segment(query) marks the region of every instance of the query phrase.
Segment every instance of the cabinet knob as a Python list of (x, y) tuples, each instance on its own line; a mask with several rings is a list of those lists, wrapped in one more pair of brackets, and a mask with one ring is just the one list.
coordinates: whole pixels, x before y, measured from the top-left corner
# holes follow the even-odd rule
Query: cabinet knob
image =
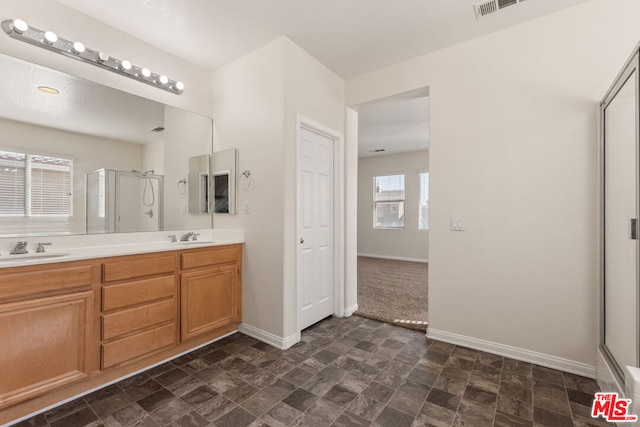
[(304, 242), (304, 238), (300, 238), (300, 244), (303, 244)]

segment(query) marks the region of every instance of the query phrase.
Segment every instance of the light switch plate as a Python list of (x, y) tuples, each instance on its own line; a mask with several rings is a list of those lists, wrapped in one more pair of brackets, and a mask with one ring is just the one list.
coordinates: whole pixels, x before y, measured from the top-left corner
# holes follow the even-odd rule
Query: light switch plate
[(450, 224), (450, 229), (453, 231), (464, 231), (465, 226), (463, 218), (455, 217), (451, 217)]

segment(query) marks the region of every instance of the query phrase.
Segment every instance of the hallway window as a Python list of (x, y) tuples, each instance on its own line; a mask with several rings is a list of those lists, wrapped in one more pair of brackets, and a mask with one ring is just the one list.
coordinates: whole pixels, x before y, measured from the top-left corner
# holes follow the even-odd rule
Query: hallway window
[(404, 228), (405, 181), (404, 173), (394, 175), (382, 175), (374, 176), (373, 183), (374, 196), (373, 199), (374, 204), (373, 211), (373, 224), (374, 228)]
[(13, 217), (72, 217), (72, 199), (71, 195), (72, 167), (73, 161), (69, 159), (23, 153), (0, 151), (0, 216)]
[(419, 230), (428, 230), (429, 226), (428, 218), (429, 186), (429, 172), (420, 172), (419, 175)]

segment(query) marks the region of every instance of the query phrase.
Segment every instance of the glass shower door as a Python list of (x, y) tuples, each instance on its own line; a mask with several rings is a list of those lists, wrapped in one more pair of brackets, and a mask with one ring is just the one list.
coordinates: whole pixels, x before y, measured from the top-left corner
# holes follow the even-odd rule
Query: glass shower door
[(130, 172), (117, 171), (115, 184), (116, 198), (115, 204), (116, 208), (116, 232), (159, 231), (163, 229), (162, 200), (163, 191), (162, 186), (162, 176)]
[(610, 360), (611, 366), (622, 382), (624, 382), (623, 370), (625, 365), (638, 366), (638, 245), (636, 224), (638, 216), (638, 85), (638, 59), (637, 54), (630, 64), (620, 76), (602, 104), (603, 158), (602, 241), (603, 245), (602, 334), (601, 341), (604, 353)]

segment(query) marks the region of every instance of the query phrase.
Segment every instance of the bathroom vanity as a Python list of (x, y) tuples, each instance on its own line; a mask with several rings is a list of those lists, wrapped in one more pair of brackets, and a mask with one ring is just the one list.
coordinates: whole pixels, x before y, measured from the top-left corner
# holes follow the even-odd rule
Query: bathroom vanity
[(82, 251), (85, 255), (71, 253), (71, 257), (43, 258), (44, 263), (29, 261), (31, 265), (15, 266), (10, 262), (0, 265), (0, 369), (2, 373), (0, 384), (0, 425), (174, 357), (235, 331), (241, 319), (242, 284), (242, 242), (205, 243), (181, 245), (160, 243), (128, 251), (112, 245), (102, 251), (98, 247)]

